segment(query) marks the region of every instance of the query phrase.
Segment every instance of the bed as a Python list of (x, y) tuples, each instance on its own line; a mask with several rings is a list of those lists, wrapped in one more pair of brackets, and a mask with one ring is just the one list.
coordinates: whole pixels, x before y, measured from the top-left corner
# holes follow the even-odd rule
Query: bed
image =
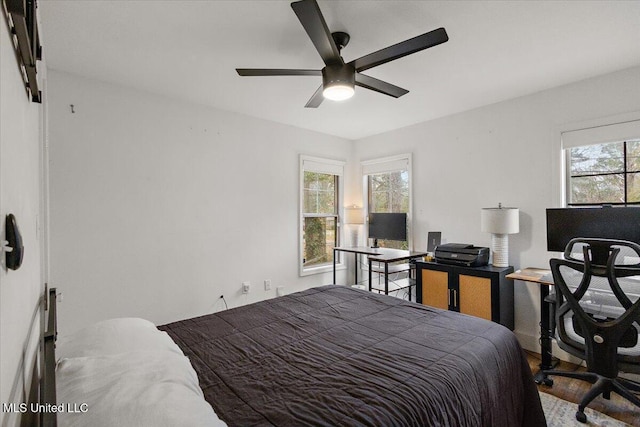
[[(149, 354), (164, 354), (158, 359), (185, 358), (193, 371), (184, 388), (203, 397), (210, 406), (193, 405), (198, 417), (181, 425), (278, 426), (429, 426), (542, 426), (545, 421), (538, 393), (525, 356), (514, 335), (499, 324), (349, 287), (328, 285), (204, 316), (159, 326), (154, 333), (168, 335), (172, 340), (146, 340), (135, 334), (127, 339), (130, 343), (109, 344), (116, 353), (133, 345), (145, 350), (142, 356), (127, 355), (125, 364), (136, 363), (150, 366), (151, 375), (167, 369)], [(85, 337), (60, 346), (63, 353), (58, 364), (58, 381), (63, 380), (66, 389), (77, 381), (73, 375), (60, 375), (69, 359), (76, 362), (75, 370), (87, 363), (82, 357), (98, 357), (102, 364), (101, 347), (87, 351), (86, 340), (96, 342), (94, 330), (84, 333)], [(111, 407), (101, 409), (106, 415), (118, 411), (125, 418), (138, 413), (138, 399), (156, 419), (168, 405), (183, 411), (185, 403), (176, 405), (165, 399), (154, 407), (152, 399), (136, 398), (129, 392), (133, 413)], [(83, 425), (95, 404), (90, 404), (87, 413), (66, 417)], [(118, 378), (141, 376), (134, 367), (133, 374), (116, 374)], [(114, 341), (121, 333), (111, 330), (106, 332)], [(165, 421), (180, 413), (160, 416)], [(104, 384), (104, 370), (96, 375)], [(171, 371), (171, 382), (180, 374)], [(195, 380), (201, 392), (192, 389)]]

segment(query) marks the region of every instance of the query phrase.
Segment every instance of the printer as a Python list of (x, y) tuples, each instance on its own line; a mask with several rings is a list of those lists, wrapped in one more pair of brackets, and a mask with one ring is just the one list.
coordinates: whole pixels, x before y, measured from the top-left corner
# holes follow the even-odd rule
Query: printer
[(442, 263), (469, 266), (471, 267), (484, 266), (488, 264), (490, 251), (488, 247), (477, 247), (471, 244), (451, 243), (438, 245), (435, 250), (435, 258), (437, 262)]

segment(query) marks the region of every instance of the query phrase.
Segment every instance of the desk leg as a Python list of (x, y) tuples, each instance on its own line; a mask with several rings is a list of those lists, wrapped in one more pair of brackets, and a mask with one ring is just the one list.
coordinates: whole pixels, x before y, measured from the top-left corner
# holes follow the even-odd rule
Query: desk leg
[(358, 269), (359, 265), (358, 258), (358, 253), (354, 253), (355, 259), (355, 263), (354, 267), (355, 273), (355, 281), (354, 285), (358, 285)]
[(335, 286), (336, 282), (336, 258), (337, 252), (335, 248), (333, 250), (333, 283)]
[(369, 292), (373, 291), (372, 290), (372, 261), (370, 257), (368, 260), (368, 284)]
[(385, 267), (385, 295), (388, 295), (389, 289), (388, 287), (389, 283), (389, 275), (388, 277), (389, 271), (388, 273), (389, 263), (387, 262), (384, 263)]
[(551, 311), (550, 309), (551, 303), (546, 300), (549, 294), (549, 287), (546, 285), (540, 284), (541, 321), (540, 324), (541, 348), (541, 357), (540, 370), (534, 377), (535, 383), (551, 386), (554, 382), (542, 371), (548, 370), (553, 368), (552, 361), (552, 342), (553, 332), (551, 325)]

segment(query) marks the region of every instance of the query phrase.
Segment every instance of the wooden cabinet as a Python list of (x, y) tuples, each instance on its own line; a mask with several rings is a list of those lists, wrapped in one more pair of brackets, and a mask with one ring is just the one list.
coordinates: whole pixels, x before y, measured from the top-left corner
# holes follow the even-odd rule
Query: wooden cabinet
[(513, 291), (513, 281), (505, 277), (514, 271), (513, 267), (500, 268), (491, 266), (477, 267), (470, 267), (429, 262), (416, 261), (416, 290), (417, 302), (434, 307), (456, 311), (496, 322), (501, 324), (513, 330), (514, 326)]
[[(445, 309), (449, 309), (451, 295), (449, 291), (449, 281), (447, 272), (423, 269), (421, 270), (417, 267), (416, 277), (421, 276), (422, 280), (423, 281), (417, 280), (418, 287), (423, 288), (423, 284), (428, 282), (429, 286), (426, 292), (423, 289), (422, 298), (418, 298), (417, 301), (430, 306)], [(415, 266), (419, 266), (417, 262)]]

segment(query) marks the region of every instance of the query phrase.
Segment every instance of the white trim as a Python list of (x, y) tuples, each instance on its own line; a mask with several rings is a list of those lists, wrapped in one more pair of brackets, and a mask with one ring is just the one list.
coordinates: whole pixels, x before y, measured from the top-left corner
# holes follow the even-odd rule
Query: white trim
[(387, 173), (401, 170), (410, 169), (411, 165), (411, 153), (369, 160), (361, 162), (362, 170), (362, 174), (365, 175)]
[(344, 170), (345, 162), (341, 161), (327, 159), (323, 159), (314, 157), (306, 156), (301, 156), (302, 166), (304, 169), (306, 171), (336, 175), (340, 176), (344, 176)]
[(637, 139), (640, 135), (640, 120), (632, 120), (628, 121), (595, 126), (576, 130), (562, 132), (562, 147), (566, 149), (583, 146), (608, 143), (613, 142), (620, 142), (631, 139)]
[[(326, 273), (330, 273), (334, 270), (332, 264), (303, 268), (300, 262), (300, 276), (303, 277), (317, 274)], [(337, 254), (340, 258), (338, 263), (336, 263), (336, 271), (346, 270), (346, 266), (340, 252)]]
[(566, 206), (565, 196), (567, 187), (565, 169), (566, 165), (565, 152), (562, 148), (562, 134), (561, 130), (557, 129), (554, 133), (550, 150), (551, 160), (548, 172), (551, 173), (550, 177), (554, 177), (551, 181), (551, 194), (552, 198), (550, 207), (562, 207)]
[[(299, 160), (299, 196), (298, 219), (299, 223), (298, 232), (299, 256), (298, 261), (300, 276), (305, 276), (333, 271), (333, 264), (310, 267), (305, 268), (302, 261), (304, 257), (303, 250), (303, 232), (304, 220), (303, 215), (304, 193), (304, 172), (307, 171), (337, 175), (338, 177), (337, 217), (336, 231), (338, 236), (338, 246), (344, 237), (342, 234), (344, 186), (345, 168), (346, 162), (341, 160), (320, 158), (301, 154)], [(346, 268), (342, 256), (336, 264), (336, 270), (342, 270)]]

